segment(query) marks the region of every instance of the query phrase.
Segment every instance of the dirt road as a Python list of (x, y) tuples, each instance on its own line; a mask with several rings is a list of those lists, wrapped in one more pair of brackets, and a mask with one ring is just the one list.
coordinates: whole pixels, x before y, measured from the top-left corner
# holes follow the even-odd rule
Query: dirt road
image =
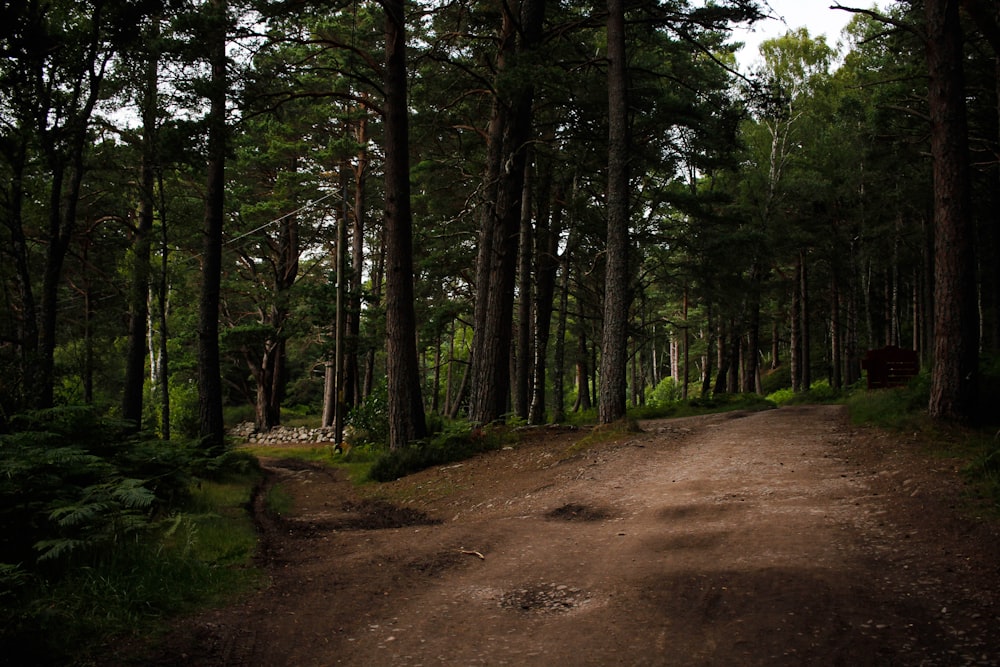
[(906, 441), (850, 428), (842, 407), (824, 406), (647, 422), (641, 433), (576, 451), (584, 432), (545, 428), (533, 432), (522, 445), (376, 487), (352, 488), (339, 474), (286, 460), (267, 461), (273, 480), (296, 499), (290, 516), (264, 520), (265, 561), (272, 574), (272, 586), (240, 604), (186, 621), (166, 640), (152, 664), (235, 665), (988, 665), (1000, 663), (996, 525), (972, 517), (952, 461), (928, 458)]

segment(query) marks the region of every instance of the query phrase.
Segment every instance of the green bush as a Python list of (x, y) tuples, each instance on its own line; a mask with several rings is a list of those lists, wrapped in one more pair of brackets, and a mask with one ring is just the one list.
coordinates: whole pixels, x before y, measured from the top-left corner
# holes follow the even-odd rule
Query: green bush
[(199, 401), (197, 383), (192, 379), (186, 381), (172, 379), (170, 386), (170, 425), (172, 437), (177, 437), (187, 439), (193, 439), (198, 437), (200, 432), (200, 424)]
[(925, 416), (930, 395), (930, 373), (925, 371), (912, 380), (904, 387), (869, 390), (861, 386), (854, 388), (846, 401), (853, 421), (857, 423), (864, 423), (887, 428), (910, 428), (914, 422), (922, 420)]
[(657, 408), (664, 407), (669, 404), (681, 400), (682, 396), (682, 388), (680, 384), (676, 383), (673, 377), (666, 377), (659, 382), (647, 395), (646, 401), (649, 406), (653, 408)]
[(791, 388), (782, 388), (767, 395), (767, 399), (777, 405), (782, 405), (831, 402), (840, 400), (845, 393), (830, 386), (829, 380), (824, 378), (811, 383), (809, 390), (802, 392), (793, 392)]
[(389, 440), (388, 403), (388, 392), (386, 382), (381, 382), (374, 387), (370, 395), (348, 413), (346, 420), (347, 425), (351, 427), (352, 432), (364, 442), (380, 445), (387, 445)]
[(189, 478), (185, 468), (191, 452), (182, 447), (138, 436), (124, 436), (121, 424), (104, 420), (87, 406), (46, 410), (16, 417), (12, 422), (13, 432), (0, 437), (0, 518), (8, 529), (0, 533), (0, 562), (27, 563), (61, 558), (77, 551), (97, 551), (144, 528), (155, 514), (186, 496)]
[(391, 481), (429, 467), (466, 459), (483, 452), (498, 449), (504, 444), (507, 428), (497, 427), (488, 429), (474, 428), (467, 422), (455, 422), (427, 441), (413, 444), (409, 446), (385, 451), (376, 461), (369, 471), (369, 476), (372, 480), (382, 482)]
[[(213, 470), (218, 477), (243, 469), (243, 486), (249, 489), (256, 474), (246, 455), (228, 454), (209, 465), (196, 448), (127, 433), (122, 424), (102, 417), (89, 407), (66, 407), (17, 416), (10, 421), (10, 432), (0, 437), (0, 521), (5, 528), (0, 536), (0, 652), (36, 656), (36, 663), (64, 663), (109, 634), (131, 631), (141, 619), (151, 619), (227, 587), (248, 575), (217, 566), (227, 562), (206, 539), (198, 551), (192, 545), (220, 532), (217, 511), (188, 510), (210, 481), (195, 482), (191, 472), (196, 467)], [(244, 517), (239, 554), (251, 554), (256, 538), (251, 522)], [(245, 514), (248, 490), (236, 511)], [(219, 542), (235, 554), (232, 538)]]

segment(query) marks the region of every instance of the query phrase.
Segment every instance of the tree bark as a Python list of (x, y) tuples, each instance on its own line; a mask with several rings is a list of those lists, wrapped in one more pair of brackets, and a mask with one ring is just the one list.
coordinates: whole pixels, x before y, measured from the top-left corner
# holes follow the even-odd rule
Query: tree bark
[(533, 241), (531, 194), (532, 190), (532, 169), (529, 150), (529, 160), (524, 169), (520, 220), (518, 261), (518, 308), (513, 401), (514, 413), (520, 419), (528, 420), (534, 358), (531, 351), (533, 341), (532, 292), (533, 279), (532, 266), (535, 260)]
[(624, 418), (626, 414), (626, 370), (629, 305), (629, 269), (628, 265), (629, 217), (628, 165), (629, 161), (628, 111), (625, 12), (623, 0), (608, 0), (607, 40), (608, 44), (608, 119), (609, 127), (606, 264), (603, 326), (601, 352), (598, 418), (600, 423), (607, 424)]
[(929, 413), (932, 418), (963, 421), (972, 418), (976, 408), (978, 377), (978, 325), (970, 186), (968, 164), (962, 32), (960, 23), (959, 4), (956, 0), (925, 0), (927, 34), (926, 50), (929, 78), (928, 94), (934, 181), (934, 349)]
[(360, 374), (359, 345), (361, 326), (361, 297), (364, 272), (365, 190), (369, 160), (367, 145), (367, 118), (363, 115), (358, 121), (356, 130), (357, 142), (360, 147), (354, 171), (354, 191), (351, 236), (351, 259), (352, 265), (347, 314), (345, 385), (345, 402), (347, 406), (352, 407), (360, 403), (362, 388)]
[(469, 417), (472, 422), (480, 424), (495, 422), (505, 414), (510, 396), (510, 367), (514, 289), (516, 277), (518, 241), (527, 143), (530, 137), (534, 90), (530, 77), (523, 73), (511, 74), (513, 60), (534, 50), (540, 41), (545, 0), (521, 0), (519, 18), (512, 13), (517, 7), (504, 4), (499, 50), (496, 66), (496, 83), (512, 89), (509, 94), (496, 94), (489, 130), (485, 179), (487, 196), (482, 209), (477, 267), (476, 294)]
[(830, 382), (833, 388), (838, 390), (842, 387), (843, 381), (842, 336), (840, 314), (840, 290), (836, 267), (833, 267), (831, 273), (830, 306), (831, 310), (830, 315), (831, 375)]
[(558, 244), (563, 208), (563, 190), (557, 186), (554, 198), (554, 209), (551, 208), (549, 186), (552, 179), (552, 164), (547, 164), (542, 175), (538, 198), (539, 208), (535, 242), (536, 271), (534, 317), (534, 359), (532, 381), (532, 396), (528, 418), (531, 424), (543, 424), (546, 417), (546, 387), (547, 361), (557, 273), (558, 267)]
[(421, 394), (419, 365), (416, 344), (416, 319), (414, 303), (412, 232), (409, 174), (409, 138), (407, 112), (407, 96), (404, 0), (386, 0), (383, 4), (386, 22), (386, 61), (384, 79), (385, 186), (386, 300), (386, 341), (390, 448), (397, 449), (426, 436), (426, 424)]
[(565, 251), (559, 259), (562, 274), (560, 281), (559, 307), (553, 355), (553, 396), (552, 423), (562, 423), (566, 417), (565, 407), (566, 343), (570, 281), (570, 267), (569, 256), (574, 243), (571, 224)]
[(587, 342), (587, 337), (581, 324), (578, 340), (578, 347), (576, 363), (576, 380), (577, 398), (572, 411), (585, 411), (591, 409), (592, 405), (590, 390), (589, 350)]
[(157, 189), (159, 205), (161, 233), (160, 277), (157, 294), (159, 331), (159, 354), (157, 359), (160, 402), (160, 435), (165, 441), (171, 438), (171, 427), (170, 422), (171, 406), (169, 386), (168, 317), (168, 290), (169, 246), (168, 241), (166, 207), (162, 174), (162, 170), (158, 170)]
[(226, 48), (227, 0), (211, 0), (209, 6), (211, 26), (208, 38), (208, 55), (211, 72), (208, 125), (208, 158), (202, 257), (202, 282), (199, 306), (198, 354), (200, 434), (204, 450), (211, 454), (219, 453), (224, 445), (223, 401), (220, 358), (219, 329), (225, 177), (226, 141), (226, 112), (225, 105), (227, 93)]
[(26, 406), (36, 404), (41, 392), (38, 372), (39, 337), (37, 314), (37, 304), (32, 284), (27, 240), (23, 225), (24, 184), (23, 180), (27, 158), (27, 143), (19, 137), (17, 141), (10, 141), (8, 157), (11, 168), (11, 177), (8, 199), (9, 215), (5, 221), (10, 233), (10, 253), (13, 257), (16, 306), (16, 342), (19, 352), (19, 378), (7, 378), (13, 385), (19, 381), (23, 389), (20, 396), (10, 398), (11, 403), (2, 405), (3, 413), (0, 417), (0, 428), (4, 425), (5, 415), (19, 412)]
[(153, 226), (155, 202), (155, 169), (157, 161), (158, 51), (155, 45), (159, 37), (158, 21), (154, 20), (150, 36), (150, 43), (154, 45), (147, 55), (143, 86), (142, 117), (143, 126), (142, 137), (138, 218), (133, 241), (132, 262), (129, 297), (129, 320), (126, 355), (126, 362), (122, 402), (122, 418), (137, 430), (142, 428), (146, 349), (145, 338), (149, 316), (148, 300), (151, 269), (151, 238)]
[(808, 282), (807, 251), (800, 249), (799, 256), (800, 261), (799, 282), (800, 295), (799, 299), (801, 324), (800, 331), (800, 363), (801, 391), (808, 391), (811, 386), (811, 351)]

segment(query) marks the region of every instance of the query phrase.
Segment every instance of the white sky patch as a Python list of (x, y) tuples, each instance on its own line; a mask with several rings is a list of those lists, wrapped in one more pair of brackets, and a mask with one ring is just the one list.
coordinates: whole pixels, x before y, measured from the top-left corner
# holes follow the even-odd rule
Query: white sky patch
[[(750, 30), (738, 29), (733, 31), (731, 40), (744, 42), (744, 47), (736, 54), (741, 71), (746, 72), (759, 60), (759, 45), (763, 41), (784, 35), (787, 31), (803, 27), (808, 29), (810, 36), (825, 35), (827, 44), (836, 49), (842, 30), (853, 17), (853, 13), (837, 9), (830, 9), (831, 6), (838, 3), (833, 0), (766, 0), (772, 11), (764, 11), (779, 18), (766, 18), (755, 24)], [(839, 5), (869, 9), (883, 7), (889, 3), (884, 0), (875, 1), (871, 0), (840, 0)]]

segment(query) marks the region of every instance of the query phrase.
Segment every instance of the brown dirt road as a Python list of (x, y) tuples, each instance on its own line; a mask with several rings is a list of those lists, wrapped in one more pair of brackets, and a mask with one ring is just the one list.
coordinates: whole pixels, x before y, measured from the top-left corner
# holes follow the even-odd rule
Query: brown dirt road
[(550, 428), (534, 429), (522, 444), (462, 463), (433, 469), (387, 485), (353, 488), (339, 473), (288, 460), (266, 461), (271, 479), (295, 498), (291, 516), (263, 518), (263, 560), (271, 575), (271, 586), (236, 605), (185, 620), (142, 665), (564, 665), (1000, 665), (998, 529), (995, 522), (975, 518), (951, 460), (929, 457), (905, 440), (851, 427), (842, 406), (811, 406), (642, 423), (643, 431), (576, 451), (584, 432)]

